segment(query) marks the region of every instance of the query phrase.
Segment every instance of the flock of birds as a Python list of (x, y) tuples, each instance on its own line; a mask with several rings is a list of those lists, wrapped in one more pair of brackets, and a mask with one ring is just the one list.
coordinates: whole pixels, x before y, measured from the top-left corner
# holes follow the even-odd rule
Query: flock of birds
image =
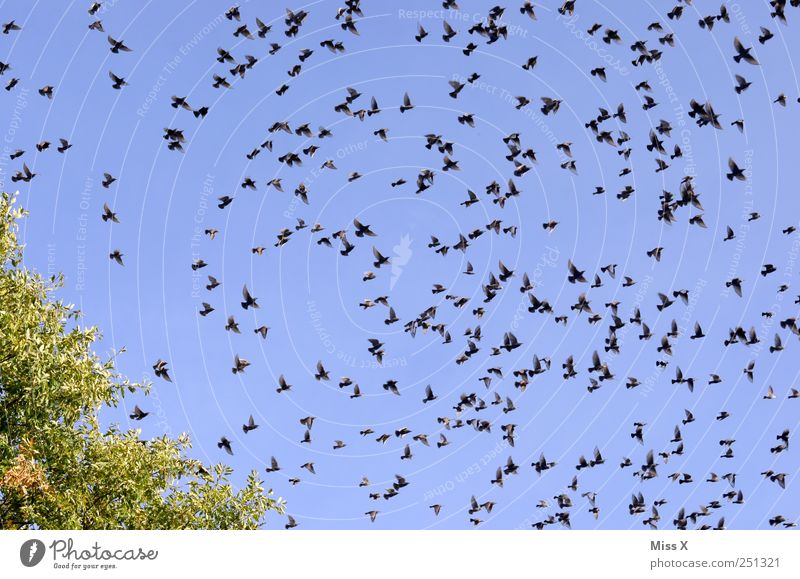
[[(621, 346), (620, 328), (636, 326), (639, 340), (653, 340), (662, 370), (667, 368), (682, 335), (675, 318), (663, 332), (653, 332), (648, 312), (634, 306), (631, 316), (621, 312), (623, 300), (592, 304), (592, 289), (617, 284), (624, 289), (636, 286), (636, 279), (612, 262), (593, 272), (571, 258), (564, 273), (576, 296), (568, 311), (554, 308), (525, 271), (509, 268), (502, 260), (481, 284), (480, 298), (459, 296), (438, 282), (429, 289), (438, 302), (415, 315), (399, 316), (387, 295), (362, 300), (361, 309), (384, 308), (386, 325), (401, 324), (409, 339), (432, 335), (458, 349), (452, 360), (455, 365), (492, 363), (474, 389), (460, 393), (451, 410), (432, 421), (433, 436), (403, 427), (380, 433), (366, 425), (358, 433), (381, 444), (402, 438), (398, 465), (407, 464), (421, 446), (442, 449), (458, 429), (469, 428), (490, 437), (498, 434), (510, 454), (515, 447), (517, 405), (524, 405), (524, 391), (545, 373), (563, 381), (582, 380), (590, 396), (609, 382), (621, 380), (627, 390), (642, 386), (638, 377), (618, 374), (612, 363)], [(718, 484), (719, 496), (694, 509), (680, 508), (675, 516), (661, 521), (665, 499), (647, 496), (647, 485), (631, 497), (628, 511), (646, 527), (724, 529), (725, 517), (714, 514), (728, 504), (743, 505), (747, 489), (737, 487), (737, 472), (670, 472), (669, 458), (683, 455), (693, 443), (694, 422), (724, 421), (731, 415), (722, 407), (715, 416), (696, 416), (688, 408), (669, 441), (649, 440), (646, 421), (640, 420), (630, 424), (630, 438), (648, 448), (643, 459), (608, 460), (598, 446), (564, 465), (541, 454), (529, 464), (518, 463), (511, 454), (482, 482), (502, 488), (511, 476), (566, 476), (563, 492), (535, 504), (544, 514), (532, 527), (569, 526), (578, 503), (597, 519), (602, 509), (602, 493), (582, 487), (579, 480), (584, 469), (611, 468), (627, 469), (642, 482), (666, 476), (677, 484)], [(680, 1), (645, 30), (655, 37), (630, 39), (631, 63), (640, 79), (634, 86), (640, 102), (620, 104), (613, 112), (603, 108), (584, 125), (598, 143), (610, 145), (625, 163), (620, 178), (633, 172), (627, 162), (633, 153), (652, 156), (656, 172), (664, 172), (683, 154), (679, 142), (671, 142), (673, 126), (663, 118), (647, 135), (629, 135), (624, 129), (632, 107), (649, 111), (658, 107), (647, 66), (659, 61), (675, 44), (675, 33), (666, 30), (683, 18), (691, 0)], [(591, 365), (584, 367), (572, 356), (554, 362), (546, 355), (534, 355), (528, 367), (502, 368), (503, 357), (525, 344), (510, 330), (495, 343), (484, 344), (480, 321), (500, 294), (517, 290), (527, 297), (529, 316), (546, 316), (565, 327), (572, 323), (607, 324), (605, 341), (591, 354)], [(261, 56), (241, 55), (220, 47), (215, 53), (219, 69), (208, 81), (214, 89), (225, 90), (247, 79), (254, 67), (269, 66), (268, 56), (282, 50), (281, 39), (298, 38), (309, 14), (304, 10), (286, 10), (285, 17), (269, 25), (234, 5), (225, 12), (233, 39)], [(297, 224), (277, 231), (273, 247), (280, 249), (306, 233), (322, 248), (335, 248), (346, 259), (357, 249), (371, 253), (371, 266), (360, 279), (366, 289), (393, 260), (379, 244), (381, 226), (352, 219), (352, 228), (333, 231), (297, 217)], [(250, 162), (260, 155), (275, 155), (288, 169), (312, 162), (334, 132), (311, 121), (291, 123), (278, 119), (269, 127), (262, 141), (242, 152)], [(523, 179), (538, 161), (530, 138), (514, 132), (501, 139), (507, 149), (508, 179), (464, 192), (463, 211), (485, 203), (500, 210), (523, 193)], [(509, 41), (507, 17), (512, 11), (536, 22), (541, 8), (527, 1), (513, 8), (493, 6), (482, 20), (463, 30), (444, 20), (440, 37), (445, 44), (462, 41), (465, 64), (478, 48)], [(350, 87), (331, 107), (334, 113), (362, 121), (376, 120), (370, 134), (386, 141), (393, 125), (414, 112), (414, 100), (408, 92), (389, 105)], [(441, 155), (441, 164), (386, 183), (394, 190), (408, 186), (412, 195), (424, 195), (433, 185), (438, 172), (459, 171), (458, 145), (443, 134), (424, 134), (424, 148)], [(667, 225), (685, 217), (690, 225), (705, 229), (707, 224), (695, 178), (687, 175), (675, 183), (678, 193), (662, 192), (656, 218)], [(758, 334), (753, 323), (731, 328), (723, 346), (746, 348), (767, 340), (770, 354), (778, 354), (800, 335), (796, 317), (785, 317), (773, 337)], [(461, 251), (466, 259), (481, 235), (516, 236), (519, 226), (496, 219), (450, 241), (431, 236), (426, 248), (442, 256)], [(318, 46), (335, 54), (346, 51), (347, 38), (358, 39), (364, 14), (361, 0), (348, 0), (330, 16), (339, 23), (340, 36), (322, 40)], [(384, 505), (413, 483), (412, 478), (399, 474), (383, 489), (375, 489), (366, 475), (357, 483), (374, 506), (363, 512), (373, 523)], [(761, 65), (753, 49), (736, 37), (728, 41), (737, 73), (730, 89), (741, 95), (752, 85), (746, 76)], [(103, 2), (89, 6), (89, 28), (104, 36), (116, 70), (126, 65), (122, 54), (137, 50), (105, 28), (98, 16)], [(496, 506), (494, 501), (481, 502), (474, 495), (468, 504), (429, 504), (432, 518), (444, 511), (463, 510), (467, 524), (480, 525)], [(688, 114), (697, 126), (714, 132), (726, 129), (710, 101), (690, 100)], [(671, 383), (688, 389), (735, 380), (737, 376), (691, 376), (675, 366)], [(690, 304), (690, 290), (662, 288), (656, 308), (659, 314)], [(547, 94), (537, 101), (516, 95), (516, 110), (534, 106), (544, 116), (558, 115), (562, 100)], [(470, 308), (475, 325), (457, 333), (441, 314), (449, 302), (454, 309)], [(211, 112), (208, 106), (193, 106), (188, 96), (172, 96), (170, 106), (187, 112), (187, 121), (201, 122)], [(422, 394), (411, 394), (391, 379), (378, 386), (391, 395), (418, 396), (423, 406), (440, 398), (430, 384)], [(303, 48), (276, 95), (284, 96), (316, 49)], [(800, 6), (800, 0), (771, 0), (769, 16), (776, 26), (786, 24), (790, 8)], [(774, 433), (775, 446), (764, 450), (770, 462), (790, 449), (791, 429), (780, 427)], [(585, 31), (610, 46), (624, 43), (621, 32), (598, 22)], [(282, 133), (307, 139), (313, 143), (299, 150), (273, 151), (273, 139)], [(167, 149), (182, 153), (188, 141), (181, 127), (167, 127), (162, 136)], [(269, 326), (243, 328), (231, 313), (223, 326), (228, 333), (252, 332), (256, 339), (269, 340)], [(698, 19), (700, 29), (712, 30), (731, 22), (725, 3), (718, 11)], [(457, 101), (464, 88), (482, 77), (477, 71), (463, 81), (453, 80), (442, 86), (442, 96)], [(283, 179), (277, 176), (266, 183), (247, 176), (240, 189), (285, 191)], [(321, 197), (302, 181), (286, 187), (305, 205), (315, 205)], [(380, 365), (391, 346), (377, 338), (365, 336), (365, 349)], [(223, 282), (208, 274), (207, 297), (198, 314), (205, 318), (215, 311), (213, 295)], [(24, 161), (25, 151), (20, 149), (9, 156), (23, 161), (11, 180), (30, 183), (36, 176)], [(579, 172), (569, 141), (557, 144), (564, 171)], [(435, 42), (438, 34), (416, 22), (407, 35), (417, 43)], [(765, 480), (784, 490), (791, 474), (772, 467), (761, 472)], [(730, 181), (747, 181), (748, 173), (736, 159), (730, 157), (725, 177)], [(342, 377), (337, 385), (353, 399), (362, 397), (362, 387), (352, 377)], [(240, 294), (242, 312), (262, 307), (245, 283)], [(798, 388), (777, 391), (770, 385), (762, 399), (800, 398)], [(169, 362), (161, 358), (152, 365), (156, 378), (171, 382)], [(723, 283), (741, 297), (748, 291), (748, 281), (734, 276)], [(768, 523), (774, 527), (795, 527), (790, 514), (772, 513)], [(325, 359), (315, 364), (314, 380), (324, 382), (333, 380)], [(304, 431), (301, 443), (311, 445), (314, 415), (299, 419)], [(722, 459), (735, 457), (735, 439), (719, 439)], [(561, 16), (572, 16), (579, 8), (580, 0), (568, 0), (556, 9)], [(112, 90), (125, 90), (127, 79), (112, 70), (108, 72)], [(281, 374), (275, 387), (278, 395), (293, 391), (291, 379)], [(644, 255), (658, 263), (668, 247), (641, 248)], [(756, 379), (756, 361), (745, 361), (741, 372), (750, 383)], [(230, 371), (244, 374), (251, 362), (236, 354)], [(216, 445), (231, 456), (236, 451), (229, 435), (222, 435)], [(106, 203), (100, 218), (111, 226), (121, 220)], [(465, 128), (475, 128), (476, 116), (464, 111), (457, 119)], [(233, 194), (218, 197), (218, 209), (227, 211), (237, 197)], [(697, 319), (690, 341), (706, 339), (701, 319)], [(775, 36), (765, 23), (757, 40), (762, 46)], [(252, 414), (241, 424), (244, 435), (259, 427)], [(58, 87), (47, 85), (37, 90), (43, 98), (53, 99)], [(1, 26), (4, 35), (17, 33), (21, 26), (13, 20)], [(615, 194), (620, 202), (636, 193), (630, 184)], [(123, 267), (123, 249), (113, 249), (108, 257)], [(130, 419), (143, 420), (150, 414), (136, 405)], [(265, 472), (285, 471), (273, 455)], [(600, 66), (587, 72), (606, 82), (606, 69)], [(537, 55), (519, 64), (527, 71), (537, 67)], [(774, 264), (764, 263), (761, 273), (765, 278), (778, 270)], [(544, 231), (553, 232), (560, 223), (554, 219), (541, 224)], [(309, 475), (316, 475), (314, 461), (298, 466)], [(190, 264), (194, 272), (210, 266), (202, 258)], [(105, 172), (102, 187), (111, 188), (117, 178)], [(773, 102), (786, 108), (791, 99), (780, 93)], [(336, 171), (335, 161), (328, 157), (319, 169)], [(63, 154), (73, 145), (61, 137), (57, 151)], [(747, 121), (738, 118), (729, 124), (741, 133)], [(794, 224), (781, 226), (782, 235), (796, 235)], [(444, 9), (459, 10), (457, 0), (444, 0)], [(204, 233), (212, 241), (221, 231), (209, 226)], [(13, 91), (21, 79), (11, 77), (4, 89)], [(733, 228), (727, 225), (724, 242), (737, 238)], [(294, 486), (302, 481), (293, 467), (289, 480)], [(0, 75), (13, 71), (12, 65), (0, 62)], [(331, 441), (334, 451), (346, 447), (346, 440)], [(35, 146), (40, 154), (51, 146), (44, 140)], [(462, 276), (476, 275), (468, 260)], [(268, 249), (259, 245), (249, 250), (259, 256)], [(349, 183), (363, 176), (353, 171), (346, 178)], [(299, 524), (289, 515), (286, 529)], [(777, 292), (789, 291), (788, 283), (779, 285)], [(607, 194), (601, 185), (591, 195)], [(750, 222), (761, 218), (753, 211)]]

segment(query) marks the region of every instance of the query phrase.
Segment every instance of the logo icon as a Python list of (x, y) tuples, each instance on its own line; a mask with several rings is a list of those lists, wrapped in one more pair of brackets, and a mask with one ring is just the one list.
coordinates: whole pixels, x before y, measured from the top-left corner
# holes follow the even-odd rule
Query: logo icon
[(413, 254), (411, 247), (412, 240), (408, 234), (404, 234), (401, 238), (398, 244), (393, 247), (394, 255), (391, 261), (391, 267), (390, 290), (394, 288), (403, 272), (403, 268), (408, 264)]
[(20, 559), (23, 565), (27, 567), (33, 567), (40, 563), (45, 554), (45, 546), (43, 542), (37, 539), (30, 539), (23, 543), (20, 549)]

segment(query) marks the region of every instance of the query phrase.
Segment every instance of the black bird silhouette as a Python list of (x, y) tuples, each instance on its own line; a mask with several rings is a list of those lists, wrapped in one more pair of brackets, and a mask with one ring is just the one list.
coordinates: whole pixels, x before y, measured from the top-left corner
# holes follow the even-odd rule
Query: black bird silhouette
[(234, 454), (232, 449), (231, 442), (224, 436), (222, 436), (217, 444), (218, 448), (223, 449), (230, 455)]
[(138, 405), (135, 405), (133, 412), (129, 416), (130, 419), (139, 421), (143, 419), (149, 415), (149, 412), (142, 411)]
[(123, 41), (114, 39), (109, 35), (107, 38), (108, 42), (111, 46), (110, 51), (116, 54), (121, 51), (126, 52), (131, 52), (131, 49), (125, 45)]
[(127, 86), (128, 84), (124, 78), (116, 75), (111, 71), (109, 71), (109, 77), (112, 81), (112, 88), (119, 90), (124, 86)]

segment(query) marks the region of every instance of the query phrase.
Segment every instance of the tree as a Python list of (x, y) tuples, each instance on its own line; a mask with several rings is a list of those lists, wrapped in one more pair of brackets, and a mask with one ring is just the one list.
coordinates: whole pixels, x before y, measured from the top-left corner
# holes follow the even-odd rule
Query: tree
[(233, 470), (222, 464), (207, 466), (185, 454), (192, 445), (187, 435), (140, 440), (138, 430), (121, 431), (116, 425), (103, 430), (98, 417), (102, 407), (116, 406), (127, 393), (149, 392), (150, 385), (131, 383), (115, 371), (115, 355), (104, 361), (91, 350), (99, 336), (97, 328), (79, 326), (80, 312), (53, 296), (62, 283), (61, 275), (46, 279), (22, 266), (22, 247), (16, 239), (17, 223), (26, 213), (16, 203), (16, 197), (4, 192), (0, 201), (0, 529), (255, 529), (261, 527), (268, 510), (283, 514), (283, 500), (272, 498), (255, 471), (251, 472), (243, 488), (236, 490), (228, 480)]

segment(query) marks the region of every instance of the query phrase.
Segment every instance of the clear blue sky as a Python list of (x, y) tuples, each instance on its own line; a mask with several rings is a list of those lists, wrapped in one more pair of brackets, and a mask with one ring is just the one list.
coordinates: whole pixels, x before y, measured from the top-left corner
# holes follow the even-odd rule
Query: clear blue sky
[[(559, 17), (557, 0), (536, 2), (537, 21), (518, 13), (521, 2), (505, 3), (508, 38), (490, 45), (466, 29), (485, 18), (493, 3), (459, 0), (460, 11), (442, 11), (440, 2), (363, 0), (358, 37), (339, 28), (336, 1), (290, 6), (310, 13), (295, 39), (284, 36), (284, 5), (241, 2), (242, 21), (255, 33), (255, 17), (274, 27), (265, 39), (235, 38), (225, 2), (108, 2), (94, 18), (87, 13), (89, 2), (1, 2), (2, 21), (16, 20), (23, 30), (0, 36), (0, 61), (12, 64), (1, 80), (21, 79), (11, 92), (2, 91), (3, 188), (18, 186), (29, 215), (23, 229), (27, 265), (67, 276), (61, 295), (104, 331), (102, 352), (126, 346), (118, 367), (132, 379), (154, 379), (152, 396), (127, 398), (123, 407), (102, 413), (106, 421), (142, 429), (142, 437), (190, 432), (196, 457), (232, 464), (239, 482), (252, 467), (260, 471), (302, 528), (470, 528), (469, 496), (497, 504), (478, 529), (523, 529), (557, 511), (554, 495), (570, 494), (572, 528), (641, 529), (644, 515), (628, 515), (631, 493), (643, 492), (647, 506), (663, 498), (661, 528), (669, 528), (677, 510), (720, 500), (722, 507), (696, 523), (715, 525), (723, 515), (729, 528), (768, 528), (769, 517), (798, 518), (798, 450), (770, 454), (779, 432), (798, 429), (800, 400), (787, 400), (790, 387), (798, 387), (797, 338), (777, 323), (797, 314), (799, 236), (780, 233), (798, 222), (797, 173), (798, 82), (791, 54), (798, 54), (797, 10), (787, 7), (788, 27), (771, 18), (768, 2), (727, 3), (731, 21), (701, 30), (697, 20), (719, 10), (719, 2), (695, 1), (678, 21), (666, 18), (671, 2), (578, 1), (573, 18)], [(505, 415), (497, 405), (476, 414), (492, 422), (491, 434), (465, 428), (443, 431), (436, 417), (452, 416), (460, 394), (475, 392), (489, 404), (496, 393), (513, 398), (517, 410)], [(501, 138), (517, 131), (539, 161), (514, 182), (522, 192), (501, 209), (484, 190), (493, 179), (504, 185), (513, 170)], [(677, 194), (683, 176), (693, 174), (708, 229), (687, 223), (696, 210), (681, 207), (672, 226), (656, 220), (662, 190)], [(601, 130), (628, 133), (633, 151), (629, 163), (584, 127), (603, 107), (612, 112), (624, 102), (629, 122), (607, 120)], [(632, 475), (649, 451), (672, 451), (673, 428), (684, 418), (689, 408), (697, 421), (681, 427), (686, 451), (658, 467), (659, 477), (642, 483)], [(629, 323), (618, 332), (620, 355), (603, 353), (612, 299), (626, 323), (637, 305), (655, 337), (639, 341), (640, 328)], [(212, 88), (212, 74), (234, 78), (216, 59), (218, 46), (260, 61), (228, 90)], [(682, 146), (683, 156), (656, 174), (656, 154), (645, 150), (649, 131), (663, 119), (674, 128), (664, 147)], [(519, 227), (516, 237), (489, 232), (443, 257), (427, 247), (431, 234), (447, 245), (495, 219)], [(404, 334), (403, 325), (433, 304), (454, 341), (444, 346), (436, 333)], [(529, 301), (519, 289), (524, 271), (567, 324), (527, 311)], [(384, 111), (363, 121), (333, 111), (349, 85), (364, 94), (350, 108), (367, 108), (372, 95)], [(330, 140), (266, 132), (275, 120), (332, 129)], [(587, 369), (596, 348), (617, 377), (589, 395)], [(523, 392), (513, 386), (512, 370), (531, 367), (534, 353), (554, 363)], [(481, 286), (500, 260), (517, 274), (485, 305)], [(699, 127), (688, 116), (690, 100), (712, 101), (723, 128)], [(452, 142), (461, 171), (442, 171), (442, 154), (424, 147), (427, 132)], [(580, 455), (598, 446), (607, 463), (578, 472), (579, 491), (567, 491)], [(345, 258), (315, 240), (343, 228), (356, 248)], [(326, 227), (322, 234), (299, 230), (281, 250), (273, 246), (280, 229), (294, 227), (297, 218)], [(730, 504), (728, 482), (704, 483), (711, 473), (735, 472), (746, 503)], [(568, 260), (604, 281), (600, 289), (566, 282)], [(466, 347), (465, 331), (480, 323), (480, 352), (462, 366), (453, 361)], [(761, 344), (722, 346), (729, 328), (756, 328)], [(603, 320), (593, 326), (569, 308), (584, 290)], [(635, 68), (630, 45), (642, 38), (663, 57)], [(674, 318), (682, 331), (670, 359), (655, 350)], [(358, 302), (386, 295), (401, 321), (387, 327), (385, 306), (362, 310)], [(691, 301), (657, 311), (657, 293), (688, 289)], [(489, 482), (510, 455), (521, 468), (501, 489)], [(170, 106), (170, 95), (187, 96), (191, 106), (211, 108), (205, 120)], [(161, 135), (165, 126), (185, 131), (185, 152), (170, 151)], [(733, 62), (735, 35), (759, 58), (760, 66)], [(367, 498), (391, 485), (397, 472), (411, 482), (390, 500)], [(436, 171), (433, 187), (417, 196), (413, 182), (423, 167)], [(475, 73), (482, 77), (452, 100), (448, 81)], [(523, 343), (510, 353), (488, 357), (509, 330)], [(385, 341), (385, 367), (374, 367), (367, 337)], [(562, 169), (561, 142), (571, 142), (578, 175)], [(161, 357), (169, 363), (173, 384), (152, 377), (151, 365)], [(749, 172), (747, 182), (726, 180), (728, 156)], [(360, 385), (364, 397), (353, 400), (336, 384), (345, 375)], [(693, 393), (671, 382), (677, 365), (697, 382)], [(9, 182), (24, 160), (37, 175), (30, 184)], [(298, 77), (286, 77), (302, 48), (314, 49)], [(542, 453), (559, 464), (539, 477), (530, 465)], [(244, 282), (262, 307), (244, 312), (239, 305)], [(563, 100), (557, 115), (539, 113), (542, 95)], [(785, 491), (758, 474), (768, 469), (788, 474)], [(352, 218), (372, 226), (377, 238), (355, 238)], [(516, 423), (516, 447), (504, 445), (500, 424)], [(573, 354), (578, 377), (561, 380), (561, 363)], [(302, 167), (286, 167), (276, 159), (291, 150), (302, 156)], [(105, 35), (124, 40), (133, 52), (112, 54)], [(325, 39), (343, 40), (346, 52), (335, 55), (319, 45)], [(312, 444), (301, 444), (306, 415), (315, 416)], [(498, 365), (504, 372), (487, 390), (479, 378)], [(373, 269), (372, 244), (395, 264)], [(242, 375), (230, 373), (236, 353), (252, 363)], [(275, 147), (248, 161), (246, 154), (270, 137)], [(127, 420), (135, 403), (152, 414), (137, 424)], [(741, 96), (732, 90), (737, 72), (753, 83)], [(745, 280), (741, 299), (724, 286), (733, 276)], [(119, 225), (100, 220), (104, 202), (119, 214)], [(291, 193), (302, 180), (310, 191), (308, 207)], [(331, 372), (330, 383), (313, 379), (317, 359)], [(241, 322), (241, 336), (223, 330), (228, 313)], [(586, 491), (597, 492), (598, 520), (587, 511)], [(441, 40), (443, 19), (459, 33), (448, 44)], [(667, 478), (673, 472), (690, 473), (695, 482), (681, 485)], [(635, 421), (645, 423), (643, 446), (631, 439)], [(232, 458), (215, 445), (223, 434), (233, 442)], [(241, 426), (252, 413), (260, 428), (244, 436)], [(784, 338), (784, 352), (768, 352), (776, 331)], [(619, 31), (621, 44), (602, 42), (607, 27)], [(275, 393), (280, 373), (294, 386), (289, 393)], [(403, 394), (394, 397), (380, 386), (396, 379)], [(727, 438), (734, 439), (734, 459), (720, 458)], [(758, 43), (759, 25), (776, 34), (766, 45)], [(465, 111), (475, 114), (475, 129), (456, 122)], [(481, 203), (464, 209), (467, 188), (477, 193)], [(753, 384), (741, 372), (750, 360), (757, 361)], [(124, 253), (124, 268), (107, 259), (113, 248)], [(616, 280), (599, 272), (608, 263), (618, 263)], [(130, 84), (113, 91), (108, 70)], [(208, 273), (222, 282), (212, 293), (204, 290)], [(420, 45), (414, 40), (419, 21), (430, 34)], [(657, 246), (665, 247), (659, 264), (644, 253)], [(74, 144), (63, 156), (55, 150), (60, 137)], [(217, 309), (204, 319), (197, 314), (205, 300)], [(417, 106), (399, 114), (404, 91)], [(626, 202), (615, 197), (628, 184), (636, 191)], [(236, 198), (224, 211), (215, 206), (223, 194)], [(445, 294), (471, 298), (458, 310)], [(430, 448), (410, 440), (418, 432), (429, 435)], [(688, 339), (697, 320), (708, 337)], [(199, 257), (209, 264), (194, 276), (190, 264)], [(46, 84), (55, 87), (52, 101), (36, 93)], [(263, 472), (273, 454), (284, 470)], [(261, 324), (271, 327), (266, 341), (252, 333)], [(119, 179), (107, 189), (101, 186), (104, 171)], [(256, 192), (239, 187), (247, 175), (256, 181)], [(661, 45), (657, 38), (673, 32), (675, 47)], [(274, 177), (282, 177), (284, 193), (266, 185)], [(532, 100), (524, 110), (514, 109), (519, 94)], [(439, 399), (422, 404), (427, 383)], [(779, 270), (764, 278), (758, 273), (766, 262)], [(411, 443), (413, 460), (400, 460), (405, 443)], [(470, 57), (461, 54), (468, 41), (480, 45)], [(588, 73), (605, 65), (607, 83)], [(321, 147), (312, 159), (301, 152), (312, 143)], [(520, 67), (532, 55), (539, 61), (531, 72)], [(446, 432), (450, 446), (436, 448), (439, 432)], [(592, 38), (584, 32), (595, 22), (604, 25)], [(625, 274), (639, 282), (631, 288), (620, 287)], [(560, 222), (551, 234), (541, 226), (550, 219)], [(34, 146), (45, 139), (54, 144), (39, 154)], [(722, 376), (722, 384), (707, 385), (710, 372)], [(659, 104), (644, 112), (644, 93)], [(393, 432), (404, 426), (413, 432), (401, 440)], [(487, 313), (477, 322), (471, 312), (481, 305)], [(212, 227), (220, 231), (213, 242), (202, 231)], [(99, 17), (106, 33), (87, 28)], [(787, 96), (787, 107), (772, 103), (781, 92)], [(381, 433), (392, 433), (384, 446), (374, 441)], [(372, 134), (388, 127), (388, 143)], [(630, 457), (634, 467), (619, 469), (621, 458)], [(338, 170), (318, 169), (330, 157)], [(737, 239), (722, 242), (729, 224)], [(626, 390), (629, 375), (644, 383)], [(633, 89), (647, 79), (652, 93)], [(299, 467), (313, 460), (316, 476)], [(290, 87), (283, 97), (274, 93), (285, 81)], [(477, 275), (462, 275), (469, 259)], [(744, 133), (729, 125), (743, 117)], [(428, 505), (444, 505), (437, 519)], [(374, 524), (363, 513), (381, 511)], [(776, 399), (762, 399), (771, 384)], [(434, 282), (448, 290), (433, 296)], [(658, 20), (664, 31), (645, 29)], [(283, 47), (269, 56), (271, 41)], [(25, 156), (8, 160), (18, 147)]]

